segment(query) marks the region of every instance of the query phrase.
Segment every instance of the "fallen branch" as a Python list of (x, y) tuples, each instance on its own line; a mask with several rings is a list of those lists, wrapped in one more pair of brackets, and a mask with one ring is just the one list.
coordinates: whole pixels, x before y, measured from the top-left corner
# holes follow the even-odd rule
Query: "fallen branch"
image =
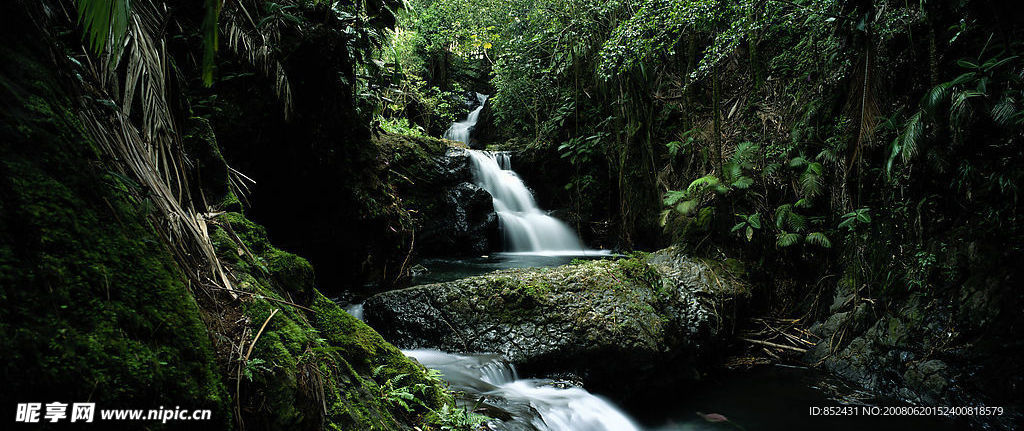
[(742, 340), (754, 344), (771, 347), (790, 350), (802, 353), (806, 353), (808, 351), (805, 349), (792, 346), (773, 343), (764, 341), (745, 338), (739, 338)]
[(256, 335), (254, 339), (250, 345), (245, 356), (245, 362), (248, 361), (254, 347), (256, 343), (264, 331), (272, 317), (280, 311), (280, 309), (274, 309), (265, 321)]
[(260, 299), (264, 299), (273, 301), (292, 306), (311, 312), (315, 313), (316, 311), (310, 308), (292, 302), (263, 295), (256, 293), (233, 289), (228, 289), (217, 286), (208, 286), (216, 289), (221, 290), (225, 290), (229, 291), (234, 294), (244, 294), (254, 296)]

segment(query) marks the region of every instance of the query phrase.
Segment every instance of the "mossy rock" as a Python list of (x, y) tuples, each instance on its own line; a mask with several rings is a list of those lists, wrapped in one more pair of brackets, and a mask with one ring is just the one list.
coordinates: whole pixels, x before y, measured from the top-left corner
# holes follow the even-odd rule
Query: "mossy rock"
[(597, 388), (624, 385), (621, 369), (631, 369), (630, 380), (663, 373), (666, 365), (677, 376), (692, 376), (715, 355), (725, 338), (719, 336), (727, 318), (717, 312), (727, 303), (735, 303), (747, 289), (733, 277), (718, 274), (700, 260), (690, 259), (683, 264), (668, 264), (676, 258), (671, 250), (619, 259), (580, 261), (554, 268), (508, 269), (449, 282), (425, 285), (377, 294), (364, 303), (365, 318), (374, 328), (380, 328), (385, 338), (404, 348), (427, 347), (459, 352), (490, 352), (505, 355), (527, 374), (573, 373)]
[[(245, 412), (246, 428), (251, 429), (317, 429), (321, 426), (338, 430), (401, 430), (426, 422), (429, 410), (455, 402), (439, 382), (426, 374), (425, 370), (382, 339), (375, 331), (348, 313), (313, 287), (312, 269), (304, 259), (275, 248), (269, 241), (263, 228), (237, 213), (226, 213), (217, 217), (211, 236), (219, 255), (230, 267), (237, 280), (236, 288), (249, 293), (241, 299), (249, 333), (256, 334), (266, 324), (252, 348), (249, 358), (240, 365), (244, 379), (240, 387), (241, 405), (250, 407)], [(385, 394), (389, 380), (392, 385), (409, 386), (421, 383), (425, 388), (409, 411), (388, 400)], [(308, 307), (293, 303), (306, 294)]]
[[(0, 302), (0, 360), (4, 384), (3, 405), (19, 402), (94, 402), (101, 408), (156, 408), (163, 406), (214, 410), (213, 421), (193, 424), (199, 428), (227, 429), (232, 425), (229, 394), (214, 361), (210, 339), (191, 291), (163, 241), (154, 231), (148, 215), (152, 206), (133, 181), (101, 167), (92, 143), (85, 136), (73, 111), (77, 107), (64, 91), (42, 41), (9, 42), (8, 35), (19, 30), (16, 24), (5, 29), (0, 49), (0, 97), (6, 121), (0, 124)], [(157, 422), (145, 424), (152, 430), (171, 426)]]
[(219, 255), (225, 261), (233, 265), (242, 272), (247, 272), (253, 275), (268, 275), (288, 294), (305, 298), (310, 295), (315, 282), (313, 266), (304, 258), (277, 248), (271, 243), (264, 228), (254, 223), (241, 214), (230, 212), (219, 215), (216, 219), (217, 224), (211, 232), (211, 239)]

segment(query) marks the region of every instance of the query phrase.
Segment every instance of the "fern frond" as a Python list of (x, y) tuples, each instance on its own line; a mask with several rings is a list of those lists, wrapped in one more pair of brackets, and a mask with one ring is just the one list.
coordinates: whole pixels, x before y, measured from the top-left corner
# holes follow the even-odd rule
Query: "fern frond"
[(814, 232), (808, 234), (805, 238), (805, 242), (825, 248), (831, 248), (832, 244), (828, 237), (824, 233), (820, 232)]
[(666, 206), (671, 206), (675, 204), (680, 200), (686, 196), (685, 191), (677, 191), (671, 190), (666, 192), (663, 199), (663, 204)]
[(740, 176), (738, 179), (731, 184), (733, 188), (734, 187), (738, 189), (746, 189), (750, 187), (753, 183), (753, 179), (749, 177), (744, 176)]
[(690, 215), (699, 205), (699, 201), (695, 199), (691, 200), (686, 200), (681, 202), (675, 206), (675, 210), (680, 213), (684, 215)]
[(902, 155), (902, 161), (907, 162), (917, 155), (920, 141), (923, 134), (923, 111), (918, 111), (908, 119), (903, 131), (899, 137), (900, 141), (900, 151)]
[(785, 228), (786, 224), (785, 224), (788, 217), (788, 214), (792, 212), (792, 204), (785, 204), (780, 206), (776, 209), (775, 216), (776, 227), (781, 230)]
[(701, 209), (696, 219), (696, 223), (698, 227), (702, 230), (706, 231), (710, 229), (712, 221), (713, 221), (715, 212), (713, 207), (706, 207)]
[(815, 197), (821, 193), (823, 185), (822, 173), (823, 175), (823, 166), (817, 162), (812, 162), (807, 165), (807, 167), (799, 179), (802, 194), (807, 197)]
[(761, 172), (761, 176), (765, 178), (772, 176), (780, 167), (781, 169), (781, 164), (777, 163), (770, 163), (764, 167), (764, 168)]
[(795, 233), (780, 233), (777, 236), (776, 246), (781, 248), (788, 247), (793, 245), (797, 243), (800, 239), (800, 235)]
[(688, 196), (694, 196), (695, 194), (705, 190), (710, 187), (714, 187), (721, 184), (719, 178), (713, 175), (706, 175), (695, 180), (688, 185), (686, 192)]

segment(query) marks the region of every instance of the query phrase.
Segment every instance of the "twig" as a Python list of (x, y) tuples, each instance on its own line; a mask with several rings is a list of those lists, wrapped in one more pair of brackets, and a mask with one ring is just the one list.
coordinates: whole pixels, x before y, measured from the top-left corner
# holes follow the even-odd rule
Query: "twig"
[(250, 345), (245, 356), (245, 362), (248, 361), (254, 347), (256, 343), (264, 331), (272, 317), (280, 311), (280, 309), (274, 309), (265, 321), (256, 335), (253, 341)]
[(749, 342), (755, 344), (777, 348), (790, 350), (802, 353), (806, 353), (807, 351), (806, 349), (785, 345), (768, 342), (764, 341), (745, 338), (740, 338), (741, 340)]
[(245, 294), (257, 297), (257, 298), (269, 300), (292, 306), (311, 312), (316, 313), (316, 311), (310, 308), (291, 302), (284, 300), (279, 299), (256, 293), (244, 291), (233, 289), (227, 289), (222, 287), (216, 286), (208, 286), (215, 289), (222, 290), (227, 290), (233, 293), (239, 294)]

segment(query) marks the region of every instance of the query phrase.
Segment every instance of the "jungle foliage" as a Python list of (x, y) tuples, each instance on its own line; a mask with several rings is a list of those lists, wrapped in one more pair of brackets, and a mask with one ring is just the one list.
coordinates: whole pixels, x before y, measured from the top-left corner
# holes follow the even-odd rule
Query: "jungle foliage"
[[(442, 56), (475, 59), (491, 71), (494, 143), (509, 148), (560, 156), (572, 175), (566, 185), (580, 220), (610, 219), (618, 234), (611, 242), (625, 248), (684, 243), (696, 250), (733, 250), (762, 263), (792, 268), (839, 264), (846, 282), (900, 291), (926, 284), (941, 266), (955, 274), (955, 263), (927, 264), (967, 229), (973, 236), (1018, 238), (1019, 185), (1022, 179), (1023, 61), (1019, 12), (1006, 5), (976, 1), (950, 2), (869, 0), (726, 1), (704, 0), (548, 0), (476, 1), (422, 0), (411, 2), (397, 25), (419, 60), (428, 64)], [(449, 79), (422, 68), (431, 84)], [(605, 206), (595, 204), (604, 195), (613, 196)]]

